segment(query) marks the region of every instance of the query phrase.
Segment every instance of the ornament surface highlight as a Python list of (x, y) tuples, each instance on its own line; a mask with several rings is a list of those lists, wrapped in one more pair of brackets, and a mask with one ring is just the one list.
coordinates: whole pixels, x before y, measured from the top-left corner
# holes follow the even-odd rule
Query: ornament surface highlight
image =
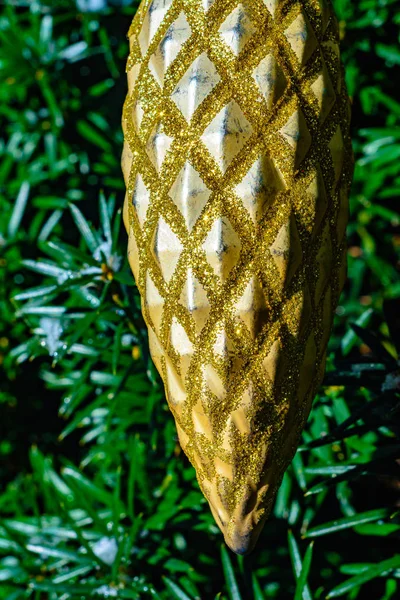
[(129, 32), (130, 52), (127, 67), (129, 92), (123, 109), (124, 148), (122, 164), (127, 190), (123, 215), (129, 236), (128, 256), (142, 300), (152, 358), (163, 380), (170, 409), (174, 416), (181, 446), (196, 469), (199, 484), (230, 549), (242, 554), (251, 550), (270, 511), (280, 481), (295, 452), (315, 394), (323, 378), (326, 350), (334, 313), (346, 275), (346, 229), (349, 187), (352, 175), (352, 154), (349, 136), (349, 104), (340, 61), (337, 23), (328, 0), (142, 0)]

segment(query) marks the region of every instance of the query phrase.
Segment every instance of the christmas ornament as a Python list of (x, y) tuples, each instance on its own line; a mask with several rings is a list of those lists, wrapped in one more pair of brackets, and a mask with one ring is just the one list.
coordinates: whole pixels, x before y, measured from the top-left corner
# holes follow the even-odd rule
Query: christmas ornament
[(170, 408), (175, 418), (180, 443), (196, 470), (199, 484), (230, 549), (242, 554), (252, 549), (269, 513), (284, 472), (293, 457), (315, 393), (323, 377), (326, 351), (334, 311), (346, 276), (345, 235), (352, 156), (349, 135), (349, 105), (339, 56), (337, 24), (329, 2), (320, 0), (143, 0), (129, 30), (130, 52), (127, 67), (129, 90), (122, 114), (125, 142), (122, 163), (127, 188), (124, 216), (129, 238), (128, 256), (141, 297), (153, 360), (163, 379)]

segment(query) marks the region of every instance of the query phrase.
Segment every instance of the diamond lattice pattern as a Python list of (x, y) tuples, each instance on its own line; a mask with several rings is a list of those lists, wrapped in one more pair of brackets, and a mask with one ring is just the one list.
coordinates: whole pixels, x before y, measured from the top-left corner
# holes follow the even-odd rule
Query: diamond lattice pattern
[(337, 25), (327, 2), (311, 0), (281, 2), (277, 0), (212, 1), (144, 0), (131, 26), (128, 68), (129, 93), (125, 104), (123, 123), (127, 144), (123, 164), (127, 185), (126, 208), (130, 261), (142, 298), (152, 357), (164, 381), (169, 405), (175, 417), (181, 445), (196, 468), (198, 480), (229, 545), (237, 551), (245, 551), (268, 512), (281, 476), (292, 456), (322, 374), (332, 315), (344, 278), (343, 235), (352, 157), (348, 139), (348, 103), (339, 61)]

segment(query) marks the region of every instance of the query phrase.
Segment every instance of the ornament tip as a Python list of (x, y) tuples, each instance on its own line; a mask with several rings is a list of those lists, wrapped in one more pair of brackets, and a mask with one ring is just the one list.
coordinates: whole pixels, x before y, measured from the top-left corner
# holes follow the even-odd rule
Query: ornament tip
[(230, 548), (231, 551), (238, 555), (245, 556), (250, 554), (253, 550), (257, 542), (259, 535), (259, 530), (253, 530), (246, 534), (242, 532), (235, 528), (233, 531), (228, 532), (224, 532), (224, 537), (226, 545)]
[(226, 519), (227, 515), (223, 515), (216, 505), (211, 501), (209, 501), (211, 511), (224, 537), (225, 543), (233, 553), (244, 556), (248, 555), (254, 550), (263, 527), (269, 511), (262, 511), (262, 516), (259, 512), (252, 510), (246, 512), (248, 497), (245, 502), (238, 505), (235, 514)]

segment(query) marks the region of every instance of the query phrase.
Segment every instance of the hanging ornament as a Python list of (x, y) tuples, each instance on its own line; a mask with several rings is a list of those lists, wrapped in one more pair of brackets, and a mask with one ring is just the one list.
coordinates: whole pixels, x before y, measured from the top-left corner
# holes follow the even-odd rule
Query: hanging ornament
[(314, 396), (324, 376), (326, 349), (335, 308), (346, 276), (345, 239), (352, 160), (349, 132), (349, 103), (340, 62), (337, 23), (327, 0), (143, 0), (129, 30), (130, 52), (127, 67), (129, 90), (122, 115), (125, 141), (122, 163), (127, 188), (124, 217), (129, 237), (128, 256), (142, 300), (152, 358), (164, 382), (168, 402), (176, 422), (180, 444), (196, 470), (198, 481), (230, 548), (241, 555), (251, 550), (270, 511), (284, 472), (293, 457)]

